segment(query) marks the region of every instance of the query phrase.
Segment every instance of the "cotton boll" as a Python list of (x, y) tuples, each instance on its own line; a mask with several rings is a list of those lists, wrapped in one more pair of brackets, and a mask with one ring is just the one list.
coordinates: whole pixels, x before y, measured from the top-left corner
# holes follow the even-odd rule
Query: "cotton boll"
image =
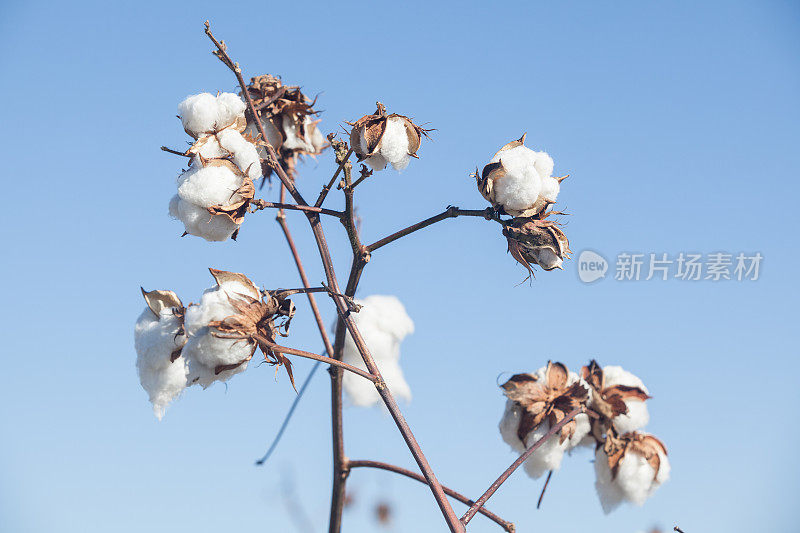
[(499, 424), (499, 428), (503, 441), (510, 446), (515, 451), (521, 454), (525, 451), (525, 445), (519, 438), (517, 433), (522, 415), (522, 408), (513, 401), (507, 400), (503, 415)]
[(245, 102), (237, 95), (233, 93), (221, 93), (216, 98), (218, 115), (216, 125), (218, 129), (223, 128), (232, 124), (236, 121), (238, 117), (243, 116), (246, 108)]
[(258, 152), (255, 145), (249, 142), (237, 131), (233, 129), (226, 129), (217, 135), (220, 144), (231, 156), (235, 165), (253, 181), (263, 176)]
[(366, 158), (364, 161), (368, 166), (374, 170), (382, 170), (386, 167), (387, 163), (386, 159), (379, 153)]
[[(545, 473), (551, 470), (559, 470), (563, 456), (569, 445), (568, 441), (560, 442), (560, 437), (557, 433), (550, 437), (535, 451), (529, 456), (524, 465), (526, 473), (533, 478), (539, 478)], [(550, 428), (549, 422), (545, 421), (528, 434), (525, 439), (526, 449), (534, 444), (548, 432)]]
[[(283, 149), (292, 150), (305, 151), (311, 153), (315, 152), (314, 146), (301, 134), (294, 118), (287, 114), (282, 116), (282, 125), (286, 138), (283, 144)], [(304, 125), (307, 126), (311, 123), (310, 119), (307, 115), (304, 119)]]
[(594, 464), (596, 476), (595, 487), (599, 497), (602, 508), (605, 514), (608, 514), (618, 507), (624, 500), (624, 496), (622, 491), (612, 478), (612, 473), (608, 464), (608, 458), (602, 448), (598, 448), (595, 453), (595, 459)]
[(209, 133), (214, 131), (216, 122), (218, 118), (218, 110), (217, 99), (209, 93), (200, 93), (200, 94), (189, 96), (178, 105), (178, 112), (185, 130), (195, 137), (199, 137), (202, 133)]
[(496, 201), (508, 210), (522, 211), (534, 205), (539, 197), (542, 187), (542, 180), (535, 168), (536, 152), (524, 146), (517, 147), (499, 152), (490, 162), (495, 163), (500, 162), (507, 173), (494, 182), (493, 191)]
[(385, 131), (380, 143), (380, 153), (387, 162), (391, 163), (395, 170), (401, 170), (407, 167), (410, 158), (409, 153), (409, 140), (405, 125), (404, 120), (398, 117), (392, 117), (387, 120)]
[(220, 215), (212, 216), (207, 209), (185, 201), (176, 194), (171, 200), (169, 206), (169, 213), (172, 217), (181, 221), (184, 225), (184, 229), (188, 234), (201, 237), (212, 242), (224, 241), (230, 238), (239, 226), (226, 216)]
[(141, 385), (149, 395), (149, 399), (153, 405), (153, 410), (158, 419), (162, 418), (169, 403), (177, 397), (187, 386), (187, 369), (185, 359), (179, 356), (174, 362), (170, 360), (174, 351), (182, 347), (187, 337), (181, 333), (181, 321), (173, 312), (171, 308), (163, 309), (158, 317), (147, 306), (138, 319), (134, 331), (135, 348), (137, 353), (136, 364)]
[(641, 506), (663, 482), (667, 481), (669, 477), (670, 466), (667, 457), (659, 451), (660, 464), (658, 476), (652, 467), (642, 455), (629, 451), (620, 461), (616, 482), (625, 498), (635, 504)]
[[(245, 369), (248, 361), (253, 353), (253, 346), (241, 339), (226, 339), (215, 336), (208, 324), (212, 321), (222, 320), (237, 313), (230, 300), (245, 295), (256, 298), (260, 295), (249, 287), (237, 282), (227, 282), (222, 285), (206, 290), (203, 295), (199, 304), (187, 307), (185, 318), (185, 324), (188, 340), (183, 352), (189, 364), (189, 379), (191, 383), (197, 382), (205, 388), (215, 381), (224, 381)], [(215, 374), (215, 368), (226, 365), (240, 365), (235, 368)]]

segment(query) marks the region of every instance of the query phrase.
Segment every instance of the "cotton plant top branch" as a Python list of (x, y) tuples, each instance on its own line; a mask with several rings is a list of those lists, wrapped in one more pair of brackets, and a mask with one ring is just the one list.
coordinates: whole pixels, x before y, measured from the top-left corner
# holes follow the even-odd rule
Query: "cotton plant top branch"
[[(451, 531), (460, 533), (464, 530), (454, 512), (442, 488), (391, 394), (384, 385), (379, 371), (362, 337), (349, 316), (349, 309), (343, 298), (333, 297), (340, 318), (345, 323), (359, 350), (369, 371), (376, 379), (376, 387), (429, 485)], [(214, 37), (210, 29), (210, 23), (206, 21), (205, 32), (216, 47), (215, 55), (230, 69), (234, 72), (245, 99), (263, 139), (268, 138), (261, 123), (260, 116), (253, 103), (248, 91), (239, 66), (229, 56), (225, 44)], [(319, 220), (319, 213), (306, 213), (318, 248), (328, 282), (333, 292), (340, 293), (326, 239)], [(281, 181), (298, 205), (304, 206), (308, 205), (280, 164), (274, 148), (267, 142), (266, 146), (270, 159), (270, 163)]]

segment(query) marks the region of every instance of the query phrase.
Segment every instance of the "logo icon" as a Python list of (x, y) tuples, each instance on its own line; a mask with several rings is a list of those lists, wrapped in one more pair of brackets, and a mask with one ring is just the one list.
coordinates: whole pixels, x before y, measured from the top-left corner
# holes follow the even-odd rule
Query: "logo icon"
[(579, 279), (585, 283), (591, 283), (605, 277), (608, 267), (608, 262), (602, 255), (590, 250), (584, 250), (580, 252), (578, 259), (578, 271)]

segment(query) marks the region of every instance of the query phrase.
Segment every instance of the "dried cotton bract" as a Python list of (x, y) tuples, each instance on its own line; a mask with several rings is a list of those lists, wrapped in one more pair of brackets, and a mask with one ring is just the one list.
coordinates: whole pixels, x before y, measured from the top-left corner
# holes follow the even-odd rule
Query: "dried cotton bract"
[[(294, 313), (294, 307), (290, 300), (277, 298), (267, 293), (262, 300), (260, 290), (243, 274), (210, 269), (212, 275), (217, 282), (216, 286), (205, 291), (199, 304), (187, 307), (185, 323), (189, 339), (184, 348), (184, 353), (189, 363), (189, 382), (199, 384), (205, 388), (216, 381), (224, 381), (244, 370), (257, 348), (261, 349), (269, 364), (284, 365), (293, 383), (291, 364), (283, 354), (273, 352), (271, 346), (280, 332), (288, 330), (288, 324)], [(279, 324), (275, 321), (282, 318), (284, 322)]]
[(624, 434), (618, 437), (610, 434), (606, 439), (605, 444), (597, 449), (595, 459), (596, 487), (604, 512), (609, 513), (625, 500), (641, 506), (654, 492), (662, 484), (669, 479), (670, 467), (666, 448), (662, 442), (652, 435), (634, 432)]
[(155, 414), (160, 420), (164, 415), (167, 405), (178, 396), (186, 388), (188, 370), (185, 358), (181, 354), (187, 338), (184, 329), (184, 306), (173, 291), (146, 291), (142, 290), (147, 305), (137, 320), (134, 331), (135, 349), (137, 353), (136, 364), (141, 385), (148, 394)]
[(649, 415), (646, 402), (650, 397), (647, 389), (638, 377), (618, 366), (611, 365), (601, 368), (596, 361), (592, 360), (588, 365), (583, 367), (581, 371), (581, 377), (593, 388), (592, 409), (611, 421), (617, 433), (629, 433), (643, 428), (649, 422)]
[(543, 212), (548, 205), (555, 203), (560, 189), (560, 183), (565, 177), (553, 177), (553, 160), (547, 153), (534, 151), (524, 146), (525, 134), (520, 139), (507, 144), (498, 151), (479, 175), (476, 171), (477, 186), (480, 192), (493, 206), (514, 217), (531, 217)]
[[(563, 419), (575, 408), (586, 405), (590, 398), (589, 387), (579, 376), (560, 363), (550, 363), (533, 374), (518, 374), (513, 376), (502, 386), (508, 399), (499, 427), (503, 440), (518, 452), (522, 452), (543, 437), (552, 427)], [(559, 470), (564, 452), (578, 445), (590, 430), (589, 420), (587, 414), (578, 414), (574, 419), (562, 427), (558, 433), (544, 442), (525, 462), (526, 472), (536, 479), (549, 470)]]
[[(414, 325), (401, 302), (394, 296), (372, 295), (355, 302), (362, 306), (359, 312), (351, 315), (363, 338), (391, 393), (398, 398), (411, 400), (411, 390), (405, 379), (399, 363), (400, 355), (400, 344), (405, 337), (414, 332)], [(350, 372), (344, 372), (343, 385), (353, 405), (364, 407), (380, 403), (381, 399), (377, 392), (373, 383)], [(348, 331), (345, 339), (342, 360), (356, 367), (366, 370), (366, 366), (351, 336)]]
[(178, 177), (178, 194), (172, 198), (169, 207), (170, 215), (184, 223), (186, 234), (196, 235), (211, 241), (222, 241), (236, 236), (254, 194), (253, 180), (262, 177), (261, 163), (255, 145), (240, 134), (245, 129), (244, 103), (236, 94), (223, 93), (216, 97), (204, 93), (187, 98), (179, 106), (179, 112), (186, 131), (197, 140), (186, 152), (192, 157), (190, 168)]
[(287, 86), (277, 77), (269, 75), (253, 77), (247, 88), (255, 106), (259, 111), (266, 139), (260, 139), (261, 134), (254, 117), (247, 113), (247, 127), (244, 132), (250, 139), (258, 139), (259, 155), (266, 160), (268, 156), (264, 143), (271, 145), (278, 155), (279, 162), (290, 170), (295, 167), (298, 156), (307, 155), (316, 156), (328, 145), (318, 126), (319, 121), (312, 118), (319, 113), (313, 109), (314, 102), (305, 96), (297, 86)]
[(536, 218), (518, 218), (505, 225), (503, 231), (508, 243), (508, 249), (514, 258), (528, 270), (533, 275), (532, 265), (537, 265), (546, 270), (561, 268), (563, 262), (571, 253), (568, 240), (556, 221)]
[(377, 110), (373, 115), (366, 115), (350, 125), (353, 126), (350, 135), (350, 145), (360, 161), (364, 161), (375, 170), (383, 170), (387, 164), (391, 164), (395, 170), (404, 170), (408, 165), (411, 157), (417, 157), (417, 152), (421, 144), (421, 139), (423, 135), (427, 136), (426, 130), (414, 124), (408, 117), (397, 114), (386, 115), (385, 107), (379, 102)]

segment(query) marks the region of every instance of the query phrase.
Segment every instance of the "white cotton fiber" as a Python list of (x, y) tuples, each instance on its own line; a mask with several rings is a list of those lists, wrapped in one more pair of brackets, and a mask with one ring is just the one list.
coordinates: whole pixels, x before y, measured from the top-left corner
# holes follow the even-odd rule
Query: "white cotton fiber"
[(386, 128), (380, 144), (380, 153), (385, 160), (392, 165), (395, 170), (403, 170), (408, 166), (410, 158), (409, 153), (409, 143), (408, 134), (406, 130), (404, 119), (397, 117), (387, 119)]
[(540, 192), (540, 197), (547, 200), (552, 203), (556, 201), (560, 190), (560, 182), (556, 179), (551, 177), (547, 177), (542, 179), (542, 188)]
[[(557, 433), (550, 437), (534, 452), (530, 456), (526, 461), (524, 465), (525, 470), (528, 475), (533, 478), (541, 477), (545, 473), (551, 470), (559, 470), (564, 453), (568, 448), (571, 443), (567, 440), (561, 443), (559, 434)], [(550, 428), (549, 422), (545, 421), (528, 434), (525, 440), (526, 447), (532, 446), (548, 432)]]
[(525, 451), (525, 446), (518, 436), (518, 430), (521, 419), (522, 409), (516, 402), (507, 399), (503, 415), (499, 424), (499, 428), (503, 441), (511, 447), (512, 449), (520, 454)]
[(178, 333), (182, 330), (180, 319), (174, 315), (171, 308), (163, 309), (157, 317), (150, 308), (146, 307), (136, 322), (134, 336), (137, 359), (136, 364), (141, 385), (148, 394), (155, 414), (161, 420), (168, 404), (179, 395), (187, 386), (187, 367), (184, 357), (179, 357), (172, 363), (171, 354), (184, 345), (187, 336)]
[(185, 231), (189, 234), (201, 237), (209, 241), (226, 241), (240, 227), (229, 218), (221, 215), (212, 216), (207, 209), (185, 201), (176, 194), (171, 200), (169, 206), (169, 214), (183, 223)]
[[(617, 431), (622, 434), (638, 430), (646, 426), (649, 421), (649, 414), (646, 402), (638, 399), (629, 398), (624, 401), (629, 413), (617, 416), (613, 420), (613, 424)], [(604, 384), (605, 387), (610, 387), (616, 385), (621, 385), (631, 387), (638, 387), (648, 394), (650, 393), (640, 378), (618, 366), (614, 365), (603, 366)]]
[(596, 451), (595, 468), (597, 477), (596, 486), (604, 510), (607, 514), (623, 501), (628, 501), (640, 506), (651, 496), (658, 487), (669, 479), (670, 465), (667, 456), (659, 450), (658, 454), (660, 461), (658, 474), (643, 456), (629, 449), (620, 461), (615, 480), (611, 480), (611, 474), (606, 455), (601, 448)]
[(608, 514), (621, 504), (625, 500), (622, 491), (612, 478), (612, 474), (608, 462), (607, 456), (601, 447), (596, 450), (594, 464), (596, 476), (595, 487), (599, 497), (602, 508), (605, 514)]
[(535, 168), (536, 152), (521, 145), (510, 149), (501, 151), (492, 159), (492, 163), (501, 162), (507, 173), (494, 181), (493, 190), (495, 201), (508, 210), (517, 211), (522, 211), (534, 205), (539, 197), (542, 187), (542, 180)]
[(243, 178), (224, 166), (203, 166), (199, 159), (195, 158), (190, 168), (178, 177), (178, 195), (171, 200), (169, 207), (169, 214), (184, 223), (185, 231), (190, 234), (202, 237), (210, 241), (222, 241), (231, 237), (238, 227), (231, 219), (223, 215), (212, 216), (206, 208), (218, 205), (227, 205), (241, 200), (241, 196), (235, 192), (243, 183)]
[(237, 130), (231, 129), (226, 129), (217, 135), (220, 144), (230, 155), (235, 165), (253, 181), (263, 176), (258, 152), (255, 145), (247, 141)]
[[(224, 381), (247, 368), (247, 361), (253, 352), (253, 346), (242, 340), (220, 338), (214, 335), (208, 325), (210, 321), (221, 320), (238, 313), (229, 300), (243, 294), (255, 298), (259, 298), (258, 292), (238, 282), (225, 282), (223, 285), (208, 289), (204, 292), (199, 304), (188, 306), (185, 316), (185, 324), (188, 340), (182, 352), (188, 361), (190, 384), (198, 383), (205, 388), (215, 381)], [(215, 374), (215, 370), (218, 366), (242, 363), (238, 367)]]
[(547, 270), (558, 268), (563, 264), (563, 260), (550, 250), (546, 248), (541, 248), (536, 254), (538, 264)]
[[(400, 353), (400, 344), (405, 337), (414, 332), (414, 325), (401, 302), (395, 296), (372, 295), (356, 302), (363, 306), (359, 312), (351, 315), (365, 342), (389, 389), (395, 397), (411, 401), (411, 391), (399, 365)], [(344, 372), (343, 385), (352, 404), (358, 406), (368, 406), (382, 402), (373, 384), (361, 377), (349, 372)], [(348, 331), (345, 340), (342, 361), (366, 370), (364, 362)]]
[(534, 166), (540, 177), (544, 179), (551, 178), (554, 167), (554, 162), (551, 156), (545, 152), (541, 151), (539, 152), (535, 152), (535, 159)]
[(239, 115), (243, 115), (246, 106), (239, 96), (232, 93), (223, 93), (216, 97), (209, 93), (201, 93), (188, 97), (179, 104), (178, 112), (185, 130), (195, 137), (216, 132), (234, 123)]

